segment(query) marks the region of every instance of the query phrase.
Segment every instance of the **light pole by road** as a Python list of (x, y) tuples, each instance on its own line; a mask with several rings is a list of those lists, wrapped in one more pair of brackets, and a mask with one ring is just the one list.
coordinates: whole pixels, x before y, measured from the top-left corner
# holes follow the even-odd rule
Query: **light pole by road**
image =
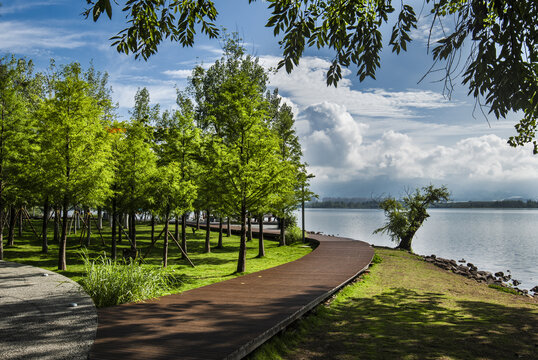
[(307, 180), (314, 177), (314, 175), (312, 174), (305, 175), (307, 174), (303, 173), (305, 176), (302, 182), (302, 202), (301, 206), (302, 214), (302, 240), (304, 244), (306, 242), (305, 237), (305, 187), (306, 183), (307, 185)]

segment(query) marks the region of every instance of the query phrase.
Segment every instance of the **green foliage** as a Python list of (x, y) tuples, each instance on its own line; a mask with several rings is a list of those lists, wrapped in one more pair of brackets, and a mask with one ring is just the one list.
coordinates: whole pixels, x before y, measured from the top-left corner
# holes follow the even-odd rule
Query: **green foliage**
[(371, 262), (373, 264), (378, 264), (382, 262), (382, 257), (380, 256), (376, 253), (375, 253), (373, 258)]
[[(509, 112), (523, 111), (525, 116), (516, 126), (517, 135), (510, 138), (509, 143), (513, 146), (534, 143), (534, 151), (538, 153), (538, 144), (533, 140), (536, 134), (538, 111), (536, 96), (538, 89), (538, 70), (536, 66), (538, 59), (538, 3), (534, 1), (484, 0), (425, 0), (420, 12), (430, 12), (431, 25), (430, 32), (438, 26), (443, 28), (443, 37), (431, 44), (434, 64), (428, 72), (442, 75), (446, 94), (450, 96), (454, 87), (454, 79), (462, 73), (462, 83), (466, 85), (480, 107), (486, 106), (495, 117), (505, 117)], [(289, 0), (268, 0), (268, 8), (271, 13), (266, 24), (279, 39), (283, 57), (278, 66), (289, 72), (298, 64), (307, 47), (328, 48), (332, 54), (332, 62), (327, 74), (327, 84), (336, 86), (342, 75), (342, 68), (354, 67), (361, 82), (368, 77), (375, 78), (375, 74), (380, 65), (380, 56), (383, 46), (383, 27), (388, 24), (390, 15), (396, 11), (392, 1)], [(145, 59), (156, 52), (162, 40), (168, 38), (185, 46), (193, 46), (197, 25), (201, 26), (201, 32), (213, 39), (219, 35), (215, 22), (218, 14), (214, 1), (210, 0), (137, 1), (127, 0), (124, 5), (128, 26), (112, 39), (119, 52), (132, 53)], [(413, 29), (418, 25), (414, 1), (401, 1), (396, 4), (399, 9), (388, 43), (393, 52), (407, 51)], [(86, 18), (91, 14), (95, 22), (104, 12), (111, 18), (111, 0), (86, 0), (90, 7), (85, 11)]]
[(282, 162), (278, 154), (279, 140), (276, 134), (268, 127), (266, 122), (267, 106), (264, 96), (267, 79), (267, 75), (257, 59), (244, 55), (244, 48), (239, 44), (240, 40), (236, 35), (225, 39), (224, 56), (206, 71), (200, 67), (195, 68), (192, 79), (192, 87), (197, 103), (197, 121), (208, 137), (205, 145), (204, 156), (214, 170), (206, 173), (214, 186), (218, 186), (220, 202), (226, 206), (225, 213), (234, 215), (241, 219), (242, 237), (238, 265), (238, 272), (245, 271), (246, 252), (245, 237), (245, 219), (248, 212), (257, 214), (262, 206), (266, 205), (269, 195), (273, 194), (279, 185), (287, 182), (284, 174), (288, 174), (289, 164)]
[(149, 93), (144, 87), (142, 90), (138, 90), (135, 96), (135, 106), (131, 113), (132, 119), (128, 124), (124, 124), (118, 138), (115, 142), (114, 162), (115, 162), (115, 187), (119, 210), (126, 212), (135, 212), (141, 209), (149, 209), (151, 200), (151, 178), (155, 175), (157, 158), (151, 146), (153, 141), (153, 129), (149, 125), (158, 116), (158, 106), (151, 107)]
[[(112, 45), (117, 47), (118, 52), (133, 53), (137, 59), (140, 55), (144, 60), (156, 53), (158, 47), (163, 40), (168, 38), (172, 41), (178, 42), (183, 46), (193, 46), (196, 29), (196, 25), (200, 25), (202, 33), (206, 34), (210, 39), (218, 36), (218, 30), (212, 21), (216, 19), (218, 13), (212, 0), (207, 0), (142, 1), (132, 0), (127, 0), (122, 8), (123, 12), (127, 13), (126, 17), (130, 19), (128, 27), (110, 39), (114, 41)], [(83, 13), (87, 17), (92, 16), (93, 20), (97, 21), (101, 14), (105, 12), (110, 19), (112, 15), (111, 0), (86, 0), (90, 7)]]
[(110, 154), (110, 143), (104, 122), (101, 117), (102, 109), (92, 95), (90, 84), (84, 80), (79, 63), (73, 63), (57, 69), (53, 68), (55, 72), (51, 84), (51, 96), (44, 100), (38, 112), (39, 128), (45, 174), (51, 193), (57, 201), (66, 198), (69, 204), (83, 203), (90, 206), (96, 206), (102, 203), (108, 197), (111, 178), (111, 168), (107, 165)]
[(172, 272), (162, 268), (142, 265), (137, 261), (130, 258), (128, 262), (124, 261), (115, 262), (105, 256), (101, 256), (96, 259), (90, 259), (86, 251), (82, 253), (86, 275), (80, 282), (85, 291), (91, 296), (97, 308), (116, 305), (131, 302), (154, 298), (161, 293), (170, 289), (173, 278)]
[(286, 238), (288, 243), (294, 243), (301, 242), (302, 240), (302, 231), (299, 227), (295, 226), (291, 226), (286, 229)]
[(516, 290), (512, 288), (502, 286), (495, 284), (491, 284), (487, 286), (490, 288), (492, 288), (502, 292), (511, 294), (515, 295), (519, 295), (519, 292)]
[(380, 208), (383, 209), (387, 218), (387, 223), (382, 227), (375, 230), (374, 233), (385, 233), (389, 235), (392, 241), (398, 242), (398, 247), (407, 250), (411, 251), (411, 242), (415, 234), (423, 223), (429, 216), (426, 210), (431, 205), (437, 202), (448, 200), (450, 195), (447, 188), (444, 186), (437, 188), (431, 185), (418, 189), (416, 189), (414, 193), (408, 194), (401, 202), (393, 198), (387, 198), (380, 204)]

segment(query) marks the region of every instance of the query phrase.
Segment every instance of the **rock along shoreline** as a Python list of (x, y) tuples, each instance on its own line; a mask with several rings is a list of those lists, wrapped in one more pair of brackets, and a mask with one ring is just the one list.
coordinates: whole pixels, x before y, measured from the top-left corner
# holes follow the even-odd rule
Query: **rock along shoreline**
[[(515, 290), (520, 295), (531, 297), (538, 297), (538, 286), (534, 286), (530, 291), (525, 289), (520, 289), (516, 287), (522, 283), (516, 279), (512, 279), (511, 275), (500, 272), (493, 273), (486, 271), (481, 271), (473, 264), (462, 259), (458, 261), (455, 260), (442, 258), (433, 254), (428, 256), (418, 255), (423, 260), (443, 269), (488, 285), (495, 285), (503, 288)], [(511, 280), (512, 284), (509, 283)]]

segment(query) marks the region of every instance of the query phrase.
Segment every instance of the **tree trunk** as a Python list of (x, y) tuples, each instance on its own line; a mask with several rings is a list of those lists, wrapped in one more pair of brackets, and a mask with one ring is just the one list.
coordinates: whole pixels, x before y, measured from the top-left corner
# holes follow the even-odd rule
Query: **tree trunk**
[(63, 209), (62, 230), (61, 237), (59, 247), (59, 251), (58, 270), (66, 270), (66, 249), (67, 239), (68, 209), (68, 199), (66, 194), (63, 201)]
[[(183, 214), (182, 216), (181, 214), (181, 249), (182, 247), (184, 253), (187, 254), (187, 214)], [(183, 260), (186, 256), (182, 253), (181, 252), (181, 257)]]
[(18, 238), (20, 239), (22, 238), (23, 226), (23, 211), (24, 207), (21, 207), (18, 212)]
[(121, 226), (123, 221), (123, 213), (120, 213), (118, 216), (118, 243), (120, 243), (121, 245), (123, 235), (122, 232)]
[(42, 253), (47, 254), (48, 252), (48, 240), (47, 236), (48, 224), (48, 219), (50, 211), (50, 207), (49, 200), (48, 196), (47, 196), (44, 203), (43, 217), (42, 226)]
[(403, 238), (401, 240), (397, 248), (400, 249), (406, 250), (412, 252), (412, 250), (411, 246), (412, 240), (415, 234), (415, 231), (411, 232), (409, 232), (405, 234)]
[(10, 220), (9, 225), (8, 240), (7, 245), (9, 246), (13, 246), (14, 244), (14, 232), (16, 224), (16, 211), (14, 206), (10, 206)]
[(169, 228), (169, 206), (168, 206), (166, 211), (165, 218), (164, 238), (163, 251), (163, 267), (167, 267), (168, 249), (168, 242), (169, 234), (168, 236)]
[(117, 248), (116, 237), (117, 223), (116, 225), (117, 219), (117, 200), (115, 194), (112, 200), (112, 213), (111, 226), (112, 224), (111, 233), (111, 256), (114, 261), (117, 259)]
[(131, 248), (136, 251), (136, 214), (133, 210), (130, 214), (129, 219), (129, 231), (132, 243), (131, 244)]
[(247, 241), (252, 241), (252, 218), (250, 214), (248, 216), (247, 222), (248, 226)]
[(261, 215), (259, 219), (259, 252), (258, 257), (264, 257), (265, 255), (264, 241), (263, 228), (263, 215)]
[(231, 235), (231, 223), (230, 216), (228, 216), (227, 219), (227, 237), (230, 237)]
[(3, 260), (3, 237), (4, 221), (3, 216), (4, 218), (4, 213), (3, 202), (0, 196), (0, 260)]
[(196, 216), (196, 230), (200, 230), (200, 212), (198, 209), (196, 212), (195, 218)]
[(86, 246), (88, 246), (89, 247), (91, 243), (91, 215), (90, 210), (88, 207), (85, 211), (86, 225), (87, 229), (86, 238)]
[[(186, 229), (186, 225), (187, 215), (185, 214), (182, 215), (181, 234), (181, 245), (183, 250), (186, 255), (187, 253), (187, 248)], [(185, 258), (185, 256), (182, 252), (182, 258)]]
[(209, 215), (210, 213), (208, 209), (206, 212), (206, 228), (205, 247), (205, 253), (209, 253), (211, 252), (210, 241), (210, 235), (211, 231), (210, 226), (210, 217)]
[(103, 216), (103, 212), (101, 207), (98, 208), (97, 220), (97, 224), (98, 230), (100, 230), (101, 231), (103, 227), (102, 224)]
[(174, 235), (177, 241), (178, 239), (179, 241), (179, 216), (176, 212), (175, 216), (175, 220)]
[(285, 232), (285, 219), (283, 218), (279, 218), (280, 222), (280, 237), (279, 246), (284, 246), (286, 245)]
[(60, 211), (58, 207), (59, 206), (55, 206), (54, 211), (55, 212), (54, 217), (54, 234), (53, 239), (54, 243), (59, 244), (60, 240)]
[(151, 216), (151, 221), (150, 219), (151, 225), (151, 241), (152, 245), (154, 243), (155, 235), (155, 217), (153, 213)]
[(246, 202), (245, 198), (243, 197), (242, 201), (240, 218), (241, 217), (240, 245), (239, 252), (238, 263), (236, 272), (241, 273), (245, 272), (246, 268), (246, 210), (246, 206), (245, 202)]
[(74, 217), (75, 215), (74, 224), (74, 233), (76, 236), (77, 232), (77, 231), (80, 227), (80, 213), (78, 207), (75, 207), (74, 210)]
[(222, 249), (223, 247), (223, 221), (222, 217), (219, 217), (219, 230), (218, 243), (217, 248)]

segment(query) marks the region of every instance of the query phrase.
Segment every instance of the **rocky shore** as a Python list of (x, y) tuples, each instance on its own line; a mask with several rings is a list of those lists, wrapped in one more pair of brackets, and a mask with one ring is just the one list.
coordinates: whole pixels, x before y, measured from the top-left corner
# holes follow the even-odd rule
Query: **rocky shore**
[(471, 263), (467, 263), (464, 259), (458, 261), (450, 259), (444, 259), (432, 254), (428, 256), (421, 256), (425, 261), (433, 264), (443, 269), (479, 282), (489, 285), (495, 285), (504, 288), (513, 290), (518, 294), (530, 297), (538, 297), (538, 286), (534, 286), (530, 291), (525, 289), (519, 289), (517, 286), (521, 284), (521, 282), (511, 277), (507, 269), (507, 274), (500, 272), (493, 273), (486, 271), (480, 271), (476, 266)]

